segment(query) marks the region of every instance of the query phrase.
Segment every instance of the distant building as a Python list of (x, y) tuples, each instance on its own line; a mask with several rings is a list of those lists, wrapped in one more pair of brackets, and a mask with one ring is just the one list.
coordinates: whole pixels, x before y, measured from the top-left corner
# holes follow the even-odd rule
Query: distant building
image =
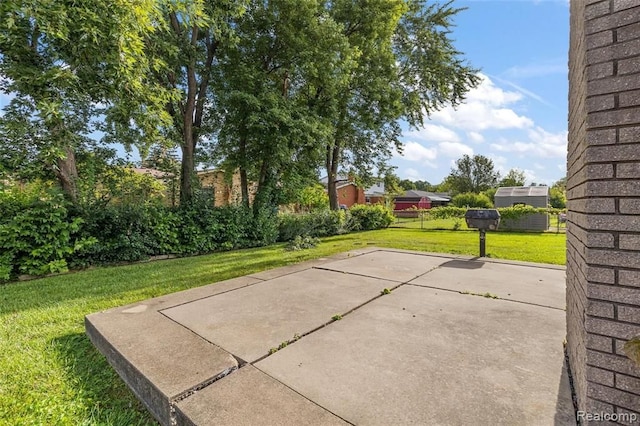
[[(348, 208), (356, 204), (374, 204), (383, 202), (385, 194), (384, 191), (384, 183), (380, 182), (368, 188), (359, 187), (354, 181), (353, 179), (345, 175), (338, 175), (336, 179), (336, 187), (339, 205)], [(320, 179), (320, 182), (326, 189), (328, 185), (328, 178), (326, 176)]]
[[(202, 195), (211, 197), (213, 204), (217, 207), (231, 205), (236, 205), (242, 203), (242, 194), (240, 174), (237, 170), (230, 176), (222, 170), (217, 169), (198, 171), (197, 176), (200, 182), (202, 189)], [(249, 183), (249, 202), (253, 202), (258, 186), (254, 183)]]
[(445, 206), (449, 204), (452, 198), (446, 193), (438, 193), (416, 190), (409, 190), (404, 193), (395, 197), (394, 202), (395, 206), (394, 210), (398, 211), (422, 209), (429, 209), (440, 206)]
[[(494, 199), (495, 207), (512, 207), (520, 205), (524, 205), (538, 208), (544, 208), (548, 207), (549, 199), (549, 187), (545, 186), (532, 186), (528, 187), (500, 187), (496, 192)], [(513, 220), (506, 219), (501, 222), (501, 228), (537, 231), (546, 231), (549, 227), (549, 214), (537, 213)]]

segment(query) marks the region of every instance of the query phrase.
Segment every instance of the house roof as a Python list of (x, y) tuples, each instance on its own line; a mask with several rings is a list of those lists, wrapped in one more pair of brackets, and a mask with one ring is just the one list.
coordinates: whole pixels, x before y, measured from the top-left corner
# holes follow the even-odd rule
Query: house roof
[(540, 196), (544, 197), (548, 196), (549, 192), (549, 186), (530, 186), (528, 187), (500, 187), (496, 192), (495, 197), (509, 197), (536, 196)]
[[(383, 181), (380, 181), (364, 190), (365, 196), (385, 196), (385, 186)], [(336, 177), (337, 187), (338, 189), (349, 185), (356, 185), (347, 175), (342, 174), (338, 174)], [(328, 176), (325, 176), (320, 179), (320, 183), (326, 187), (328, 183)]]
[(416, 190), (408, 190), (403, 194), (395, 198), (398, 199), (416, 199), (427, 198), (432, 201), (444, 202), (448, 202), (452, 199), (447, 194), (441, 193), (436, 193), (424, 191)]

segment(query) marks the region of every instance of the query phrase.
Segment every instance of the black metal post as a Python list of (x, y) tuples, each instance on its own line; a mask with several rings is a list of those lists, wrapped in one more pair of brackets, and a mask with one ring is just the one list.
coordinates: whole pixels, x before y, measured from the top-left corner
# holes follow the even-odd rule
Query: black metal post
[(486, 233), (485, 229), (479, 229), (479, 241), (480, 253), (480, 257), (485, 257), (486, 253), (486, 244), (485, 246), (486, 240)]

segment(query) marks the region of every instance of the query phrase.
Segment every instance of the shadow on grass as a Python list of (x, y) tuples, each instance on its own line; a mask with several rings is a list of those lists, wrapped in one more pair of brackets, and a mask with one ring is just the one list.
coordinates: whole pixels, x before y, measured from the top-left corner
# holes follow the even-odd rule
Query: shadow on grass
[(110, 366), (104, 357), (98, 352), (84, 333), (75, 333), (66, 335), (53, 339), (51, 343), (57, 354), (66, 377), (76, 392), (75, 402), (85, 409), (86, 416), (82, 424), (118, 425), (153, 425), (157, 424), (151, 416)]
[(106, 267), (29, 281), (0, 285), (0, 304), (4, 313), (17, 312), (32, 309), (41, 309), (76, 300), (85, 305), (99, 305), (98, 309), (106, 309), (111, 307), (217, 282), (296, 262), (296, 260), (287, 261), (286, 259), (261, 256), (253, 250), (218, 253), (217, 254), (140, 263), (116, 267)]

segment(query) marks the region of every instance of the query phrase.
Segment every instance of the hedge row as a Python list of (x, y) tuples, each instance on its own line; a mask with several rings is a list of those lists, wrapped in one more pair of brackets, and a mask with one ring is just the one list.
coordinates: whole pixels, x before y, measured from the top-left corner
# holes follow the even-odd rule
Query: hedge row
[(168, 254), (182, 256), (234, 249), (268, 245), (278, 241), (289, 241), (298, 236), (320, 237), (360, 230), (380, 229), (393, 223), (393, 215), (382, 206), (355, 206), (347, 211), (323, 211), (301, 215), (278, 215), (275, 210), (255, 211), (238, 206), (216, 207), (204, 201), (176, 208), (170, 208), (155, 204), (73, 206), (66, 202), (61, 193), (49, 188), (37, 188), (31, 191), (14, 188), (0, 191), (0, 281), (10, 280), (21, 274), (40, 275), (66, 271), (70, 268), (143, 260), (152, 256)]

